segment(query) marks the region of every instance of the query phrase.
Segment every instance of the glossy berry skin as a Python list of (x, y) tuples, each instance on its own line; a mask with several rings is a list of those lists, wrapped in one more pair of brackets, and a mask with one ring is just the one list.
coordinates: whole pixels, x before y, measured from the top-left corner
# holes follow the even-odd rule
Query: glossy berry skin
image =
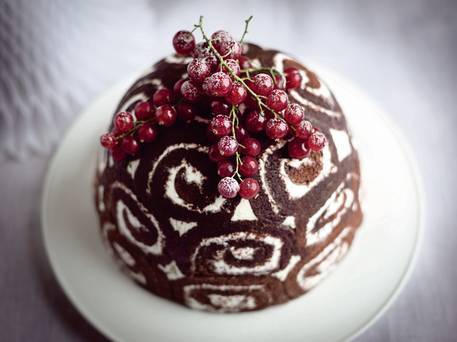
[(171, 93), (169, 89), (164, 87), (156, 90), (153, 95), (152, 101), (155, 106), (160, 106), (165, 104), (169, 104), (171, 100)]
[(176, 120), (177, 116), (177, 114), (175, 108), (169, 105), (162, 105), (156, 109), (155, 116), (158, 124), (163, 126), (168, 127), (174, 124)]
[(187, 68), (187, 72), (190, 79), (193, 83), (198, 84), (202, 83), (203, 82), (205, 78), (209, 76), (211, 72), (211, 69), (207, 62), (203, 59), (198, 58), (194, 58), (188, 65)]
[(230, 111), (230, 109), (229, 105), (219, 100), (215, 100), (210, 103), (211, 112), (214, 115), (222, 114), (223, 115), (228, 115)]
[(184, 79), (179, 79), (178, 82), (177, 80), (173, 86), (173, 98), (178, 98), (183, 95), (181, 93), (181, 88), (182, 84), (187, 80)]
[(135, 105), (135, 110), (134, 108), (136, 120), (142, 120), (140, 121), (146, 120), (152, 117), (153, 111), (151, 106), (149, 102), (145, 101), (141, 101)]
[(214, 162), (219, 162), (225, 159), (220, 153), (217, 144), (215, 144), (210, 146), (208, 154), (209, 154), (209, 159)]
[(304, 120), (299, 123), (299, 124), (295, 126), (295, 133), (296, 137), (304, 140), (308, 139), (308, 137), (312, 134), (314, 130), (312, 125), (311, 122), (307, 121), (308, 120)]
[(261, 146), (260, 142), (256, 139), (254, 138), (248, 137), (243, 140), (242, 141), (242, 145), (244, 146), (242, 149), (243, 154), (255, 157), (259, 155), (261, 151)]
[(302, 159), (309, 155), (309, 150), (307, 146), (306, 141), (298, 138), (295, 138), (295, 139), (289, 142), (288, 145), (288, 153), (291, 158), (300, 159)]
[(230, 103), (231, 104), (236, 105), (240, 104), (245, 101), (246, 98), (248, 94), (246, 88), (241, 84), (237, 82), (234, 82), (231, 89), (229, 93), (226, 97), (226, 101)]
[(242, 156), (240, 167), (239, 165), (239, 170), (242, 175), (246, 177), (250, 177), (256, 175), (258, 172), (259, 166), (257, 161), (254, 157), (250, 156), (244, 156), (243, 158)]
[(181, 30), (176, 33), (173, 38), (173, 45), (175, 50), (178, 54), (186, 56), (190, 55), (193, 51), (195, 47), (195, 38), (191, 32), (183, 30)]
[(221, 178), (226, 177), (232, 177), (235, 171), (235, 167), (233, 163), (234, 162), (226, 161), (222, 161), (218, 163), (218, 167), (217, 172), (218, 174)]
[(138, 138), (141, 142), (150, 142), (156, 139), (157, 133), (156, 129), (149, 123), (143, 123), (138, 130), (137, 134)]
[(210, 122), (209, 127), (210, 131), (216, 136), (220, 137), (228, 135), (231, 131), (231, 126), (232, 128), (231, 122), (228, 116), (222, 115), (216, 115)]
[(326, 144), (327, 140), (324, 134), (318, 131), (315, 131), (308, 137), (307, 142), (308, 148), (314, 151), (318, 152), (322, 150)]
[[(238, 61), (233, 59), (228, 59), (225, 61), (230, 69), (235, 75), (239, 76), (240, 74), (240, 66)], [(224, 66), (222, 69), (223, 72), (227, 74), (230, 74), (230, 71)]]
[(111, 153), (114, 160), (116, 161), (120, 161), (126, 158), (127, 154), (126, 153), (123, 149), (121, 145), (117, 145), (112, 151)]
[(287, 107), (288, 103), (288, 96), (284, 90), (278, 89), (273, 89), (267, 98), (267, 106), (274, 110), (278, 112), (283, 110)]
[(131, 155), (135, 155), (138, 151), (139, 149), (139, 145), (137, 141), (131, 136), (127, 136), (122, 139), (121, 146), (124, 152)]
[(262, 131), (265, 127), (266, 121), (267, 120), (265, 116), (266, 115), (261, 114), (257, 111), (253, 110), (255, 111), (251, 111), (246, 115), (245, 122), (245, 126), (248, 131), (253, 133), (257, 133)]
[(238, 148), (239, 145), (237, 141), (234, 137), (230, 136), (224, 136), (219, 140), (218, 145), (219, 153), (224, 157), (229, 157), (233, 156), (236, 152)]
[(101, 134), (100, 140), (100, 144), (105, 148), (109, 150), (112, 150), (117, 144), (117, 142), (113, 133), (109, 132), (102, 135)]
[(199, 88), (194, 84), (190, 81), (188, 80), (184, 82), (183, 82), (181, 86), (181, 93), (184, 99), (185, 99), (190, 102), (194, 102), (198, 100), (200, 97), (201, 93)]
[(203, 89), (207, 94), (211, 96), (222, 97), (228, 95), (231, 89), (232, 83), (231, 77), (223, 72), (216, 72), (205, 79), (203, 83)]
[(116, 131), (120, 133), (124, 133), (130, 131), (134, 126), (133, 116), (128, 112), (121, 112), (117, 114), (116, 115), (114, 119), (114, 125), (116, 129)]
[(252, 77), (252, 81), (250, 82), (250, 86), (253, 91), (258, 95), (267, 96), (271, 93), (274, 88), (274, 82), (272, 78), (267, 74), (263, 73), (259, 73)]
[(247, 132), (243, 127), (239, 126), (235, 128), (235, 136), (238, 141), (242, 141), (249, 136)]
[(296, 103), (293, 103), (289, 104), (284, 112), (284, 118), (288, 123), (292, 125), (296, 125), (300, 123), (303, 120), (305, 111), (304, 110), (303, 106), (300, 105)]
[(250, 178), (246, 178), (241, 182), (239, 192), (240, 197), (244, 199), (251, 199), (255, 198), (258, 194), (259, 193), (260, 187), (256, 179)]
[(297, 68), (289, 67), (291, 68), (286, 68), (284, 72), (285, 73), (286, 81), (286, 88), (289, 89), (295, 89), (300, 87), (302, 79), (302, 77)]
[(224, 177), (219, 181), (218, 186), (218, 191), (221, 196), (228, 199), (236, 197), (240, 189), (240, 187), (238, 183), (234, 178), (230, 177)]
[(289, 131), (289, 127), (286, 122), (280, 119), (272, 118), (274, 119), (269, 119), (266, 124), (265, 131), (267, 136), (271, 139), (281, 139), (285, 137), (288, 133)]
[(186, 103), (179, 103), (176, 107), (177, 115), (179, 119), (187, 122), (192, 121), (195, 117), (197, 113), (197, 112), (194, 106), (190, 104)]

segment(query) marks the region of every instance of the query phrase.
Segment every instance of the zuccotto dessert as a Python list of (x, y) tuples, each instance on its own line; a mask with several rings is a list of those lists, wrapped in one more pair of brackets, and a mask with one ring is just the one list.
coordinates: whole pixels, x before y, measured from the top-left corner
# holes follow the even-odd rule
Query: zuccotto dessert
[[(359, 203), (360, 172), (358, 155), (352, 144), (343, 112), (327, 86), (310, 70), (288, 55), (243, 42), (250, 18), (240, 42), (224, 31), (206, 35), (201, 19), (193, 32), (179, 31), (172, 40), (176, 53), (159, 61), (133, 84), (121, 100), (108, 133), (101, 136), (101, 143), (106, 148), (99, 158), (95, 183), (96, 205), (103, 237), (116, 258), (135, 281), (154, 294), (196, 309), (223, 312), (233, 312), (257, 310), (298, 297), (318, 284), (348, 251), (363, 217)], [(194, 37), (199, 33), (204, 40), (197, 44)]]

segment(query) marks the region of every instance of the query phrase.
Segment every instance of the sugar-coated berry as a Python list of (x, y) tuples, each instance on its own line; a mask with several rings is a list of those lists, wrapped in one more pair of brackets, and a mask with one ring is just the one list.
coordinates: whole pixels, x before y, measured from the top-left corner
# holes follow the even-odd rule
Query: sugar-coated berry
[(316, 131), (315, 131), (308, 137), (307, 142), (308, 148), (312, 150), (317, 152), (322, 150), (326, 144), (327, 140), (325, 136), (322, 132)]
[(232, 53), (239, 53), (239, 51), (232, 51), (238, 47), (235, 47), (235, 41), (228, 31), (220, 30), (215, 32), (211, 35), (211, 40), (214, 47), (219, 53), (222, 57), (229, 58)]
[(156, 106), (160, 106), (165, 104), (169, 104), (171, 100), (171, 93), (169, 89), (164, 87), (161, 87), (154, 92), (152, 99), (153, 104)]
[(288, 102), (288, 97), (287, 93), (283, 90), (279, 89), (273, 89), (267, 98), (267, 106), (274, 110), (275, 111), (280, 111), (284, 110), (287, 106)]
[(242, 150), (243, 154), (249, 155), (255, 157), (259, 155), (261, 151), (261, 146), (260, 142), (256, 139), (254, 138), (248, 137), (243, 140), (242, 141), (241, 143), (243, 146)]
[(274, 84), (273, 80), (270, 75), (263, 73), (259, 73), (252, 77), (252, 81), (250, 82), (250, 86), (253, 91), (258, 95), (267, 96), (271, 93), (274, 88)]
[(220, 100), (215, 100), (210, 103), (211, 112), (214, 115), (222, 114), (223, 115), (228, 115), (230, 111), (230, 108), (228, 104)]
[(286, 82), (286, 88), (288, 89), (292, 89), (299, 88), (301, 84), (302, 78), (302, 77), (298, 69), (293, 67), (290, 67), (285, 69), (284, 74), (285, 72)]
[(229, 75), (228, 75), (223, 72), (216, 72), (205, 79), (203, 83), (203, 89), (208, 95), (213, 96), (222, 97), (228, 95), (230, 91), (232, 85), (232, 81)]
[(245, 100), (247, 96), (247, 91), (245, 87), (240, 83), (238, 82), (234, 82), (229, 93), (226, 97), (226, 101), (230, 103), (231, 104), (236, 105), (240, 104), (245, 101)]
[(219, 162), (225, 159), (224, 158), (220, 153), (217, 144), (215, 144), (210, 146), (208, 154), (209, 155), (209, 159), (214, 162)]
[(312, 125), (311, 122), (307, 121), (308, 120), (304, 120), (299, 123), (299, 124), (295, 126), (295, 133), (296, 137), (304, 140), (308, 139), (308, 137), (312, 134), (314, 130)]
[(127, 155), (125, 151), (123, 149), (121, 145), (117, 145), (111, 152), (112, 156), (115, 161), (120, 161), (124, 159)]
[(195, 39), (194, 35), (190, 32), (189, 31), (181, 30), (176, 33), (173, 38), (173, 45), (177, 53), (185, 56), (190, 55), (193, 51), (195, 47)]
[(190, 79), (190, 80), (196, 84), (198, 84), (202, 83), (204, 79), (210, 75), (211, 71), (211, 69), (207, 62), (203, 59), (199, 58), (195, 58), (188, 64), (187, 68), (187, 72)]
[(149, 123), (143, 123), (138, 130), (137, 134), (138, 138), (141, 142), (150, 142), (156, 139), (157, 133), (156, 129)]
[(295, 138), (295, 139), (289, 142), (288, 145), (288, 152), (290, 157), (293, 158), (298, 159), (302, 159), (306, 157), (309, 153), (309, 149), (308, 149), (306, 141), (298, 138)]
[(224, 157), (228, 157), (233, 156), (236, 152), (237, 150), (239, 145), (237, 141), (234, 137), (230, 136), (225, 136), (221, 137), (218, 143), (218, 145), (219, 153)]
[(265, 127), (265, 131), (268, 137), (272, 139), (281, 139), (285, 137), (288, 133), (289, 131), (289, 127), (286, 122), (280, 119), (276, 118), (273, 118), (268, 120)]
[(167, 127), (172, 125), (176, 122), (177, 114), (175, 108), (169, 105), (162, 105), (156, 109), (155, 116), (158, 124)]
[(153, 113), (153, 109), (149, 102), (145, 101), (139, 101), (135, 106), (135, 116), (137, 120), (145, 120), (150, 119)]
[(248, 131), (255, 133), (261, 132), (265, 127), (266, 122), (266, 118), (264, 114), (259, 113), (258, 111), (254, 110), (255, 111), (251, 111), (246, 115), (245, 122), (245, 126)]
[(110, 132), (106, 133), (104, 133), (100, 138), (100, 144), (105, 148), (109, 150), (112, 150), (117, 144), (117, 142), (114, 134)]
[(292, 125), (296, 125), (300, 123), (303, 120), (305, 112), (304, 107), (296, 103), (293, 103), (289, 104), (284, 112), (284, 118), (288, 123)]
[(225, 65), (222, 69), (222, 71), (228, 74), (231, 74), (228, 68), (237, 76), (240, 75), (240, 66), (238, 61), (234, 59), (228, 59), (225, 61), (229, 68), (225, 67)]
[(221, 196), (228, 199), (236, 197), (240, 189), (240, 187), (238, 183), (234, 178), (230, 177), (224, 177), (219, 181), (218, 186), (218, 191)]
[(127, 136), (125, 136), (122, 140), (121, 145), (124, 152), (131, 155), (135, 155), (138, 151), (139, 149), (139, 145), (137, 140), (133, 137), (129, 135)]
[(247, 139), (248, 134), (246, 130), (241, 126), (239, 126), (235, 128), (235, 136), (238, 141), (243, 141), (246, 137)]
[(132, 129), (134, 126), (133, 116), (128, 112), (120, 112), (118, 113), (117, 113), (114, 119), (114, 125), (118, 133), (124, 133)]
[(181, 93), (184, 98), (185, 99), (190, 102), (194, 102), (200, 98), (201, 92), (199, 88), (189, 80), (186, 81), (181, 84)]
[(187, 103), (181, 102), (183, 103), (179, 103), (176, 107), (177, 115), (179, 119), (187, 122), (192, 121), (195, 117), (197, 113), (196, 108), (192, 105)]
[(210, 122), (209, 127), (210, 131), (216, 136), (221, 137), (227, 135), (231, 132), (232, 125), (230, 120), (228, 116), (224, 115), (216, 115)]
[(257, 160), (253, 157), (248, 155), (243, 157), (242, 157), (240, 166), (239, 167), (240, 174), (246, 177), (250, 177), (256, 175), (258, 172), (259, 166)]
[(221, 178), (226, 177), (232, 177), (235, 171), (235, 167), (232, 161), (225, 160), (218, 163), (217, 173)]
[(239, 192), (240, 197), (246, 199), (250, 199), (254, 198), (258, 195), (260, 188), (260, 187), (256, 179), (250, 178), (246, 178), (241, 182)]

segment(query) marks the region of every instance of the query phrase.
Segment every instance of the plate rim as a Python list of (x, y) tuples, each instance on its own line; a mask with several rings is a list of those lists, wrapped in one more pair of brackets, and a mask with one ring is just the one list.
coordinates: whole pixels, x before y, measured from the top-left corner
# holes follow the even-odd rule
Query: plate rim
[[(385, 300), (380, 309), (369, 317), (357, 328), (347, 335), (340, 339), (340, 341), (350, 341), (360, 336), (370, 328), (389, 310), (400, 295), (408, 282), (417, 263), (424, 237), (424, 229), (426, 217), (425, 206), (426, 198), (420, 171), (409, 143), (403, 135), (398, 127), (380, 105), (355, 84), (344, 76), (328, 67), (315, 63), (306, 63), (318, 71), (319, 75), (331, 74), (333, 78), (348, 85), (351, 92), (356, 92), (364, 95), (364, 99), (373, 107), (377, 109), (375, 115), (383, 121), (392, 133), (400, 146), (412, 174), (414, 188), (417, 194), (418, 214), (415, 242), (406, 267), (393, 290)], [(64, 152), (64, 147), (61, 143), (51, 157), (47, 167), (40, 200), (40, 214), (41, 234), (46, 257), (52, 269), (52, 273), (57, 280), (61, 289), (74, 307), (87, 321), (103, 335), (112, 341), (120, 341), (119, 336), (117, 336), (94, 316), (87, 307), (79, 302), (62, 275), (59, 271), (55, 260), (51, 257), (47, 217), (49, 196), (50, 195), (52, 178), (56, 171), (59, 157)], [(70, 124), (63, 135), (62, 142), (66, 139), (71, 131), (82, 121), (87, 111), (106, 97), (115, 89), (128, 84), (137, 76), (142, 74), (137, 72), (101, 92), (77, 115), (75, 120)]]

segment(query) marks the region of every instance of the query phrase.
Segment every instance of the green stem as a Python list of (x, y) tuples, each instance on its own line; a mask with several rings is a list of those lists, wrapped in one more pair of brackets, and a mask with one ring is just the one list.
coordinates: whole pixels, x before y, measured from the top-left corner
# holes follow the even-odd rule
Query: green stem
[(240, 42), (240, 46), (243, 42), (245, 37), (248, 32), (248, 27), (250, 22), (253, 18), (252, 14), (250, 17), (245, 20), (245, 26), (244, 31), (241, 38), (239, 44)]

